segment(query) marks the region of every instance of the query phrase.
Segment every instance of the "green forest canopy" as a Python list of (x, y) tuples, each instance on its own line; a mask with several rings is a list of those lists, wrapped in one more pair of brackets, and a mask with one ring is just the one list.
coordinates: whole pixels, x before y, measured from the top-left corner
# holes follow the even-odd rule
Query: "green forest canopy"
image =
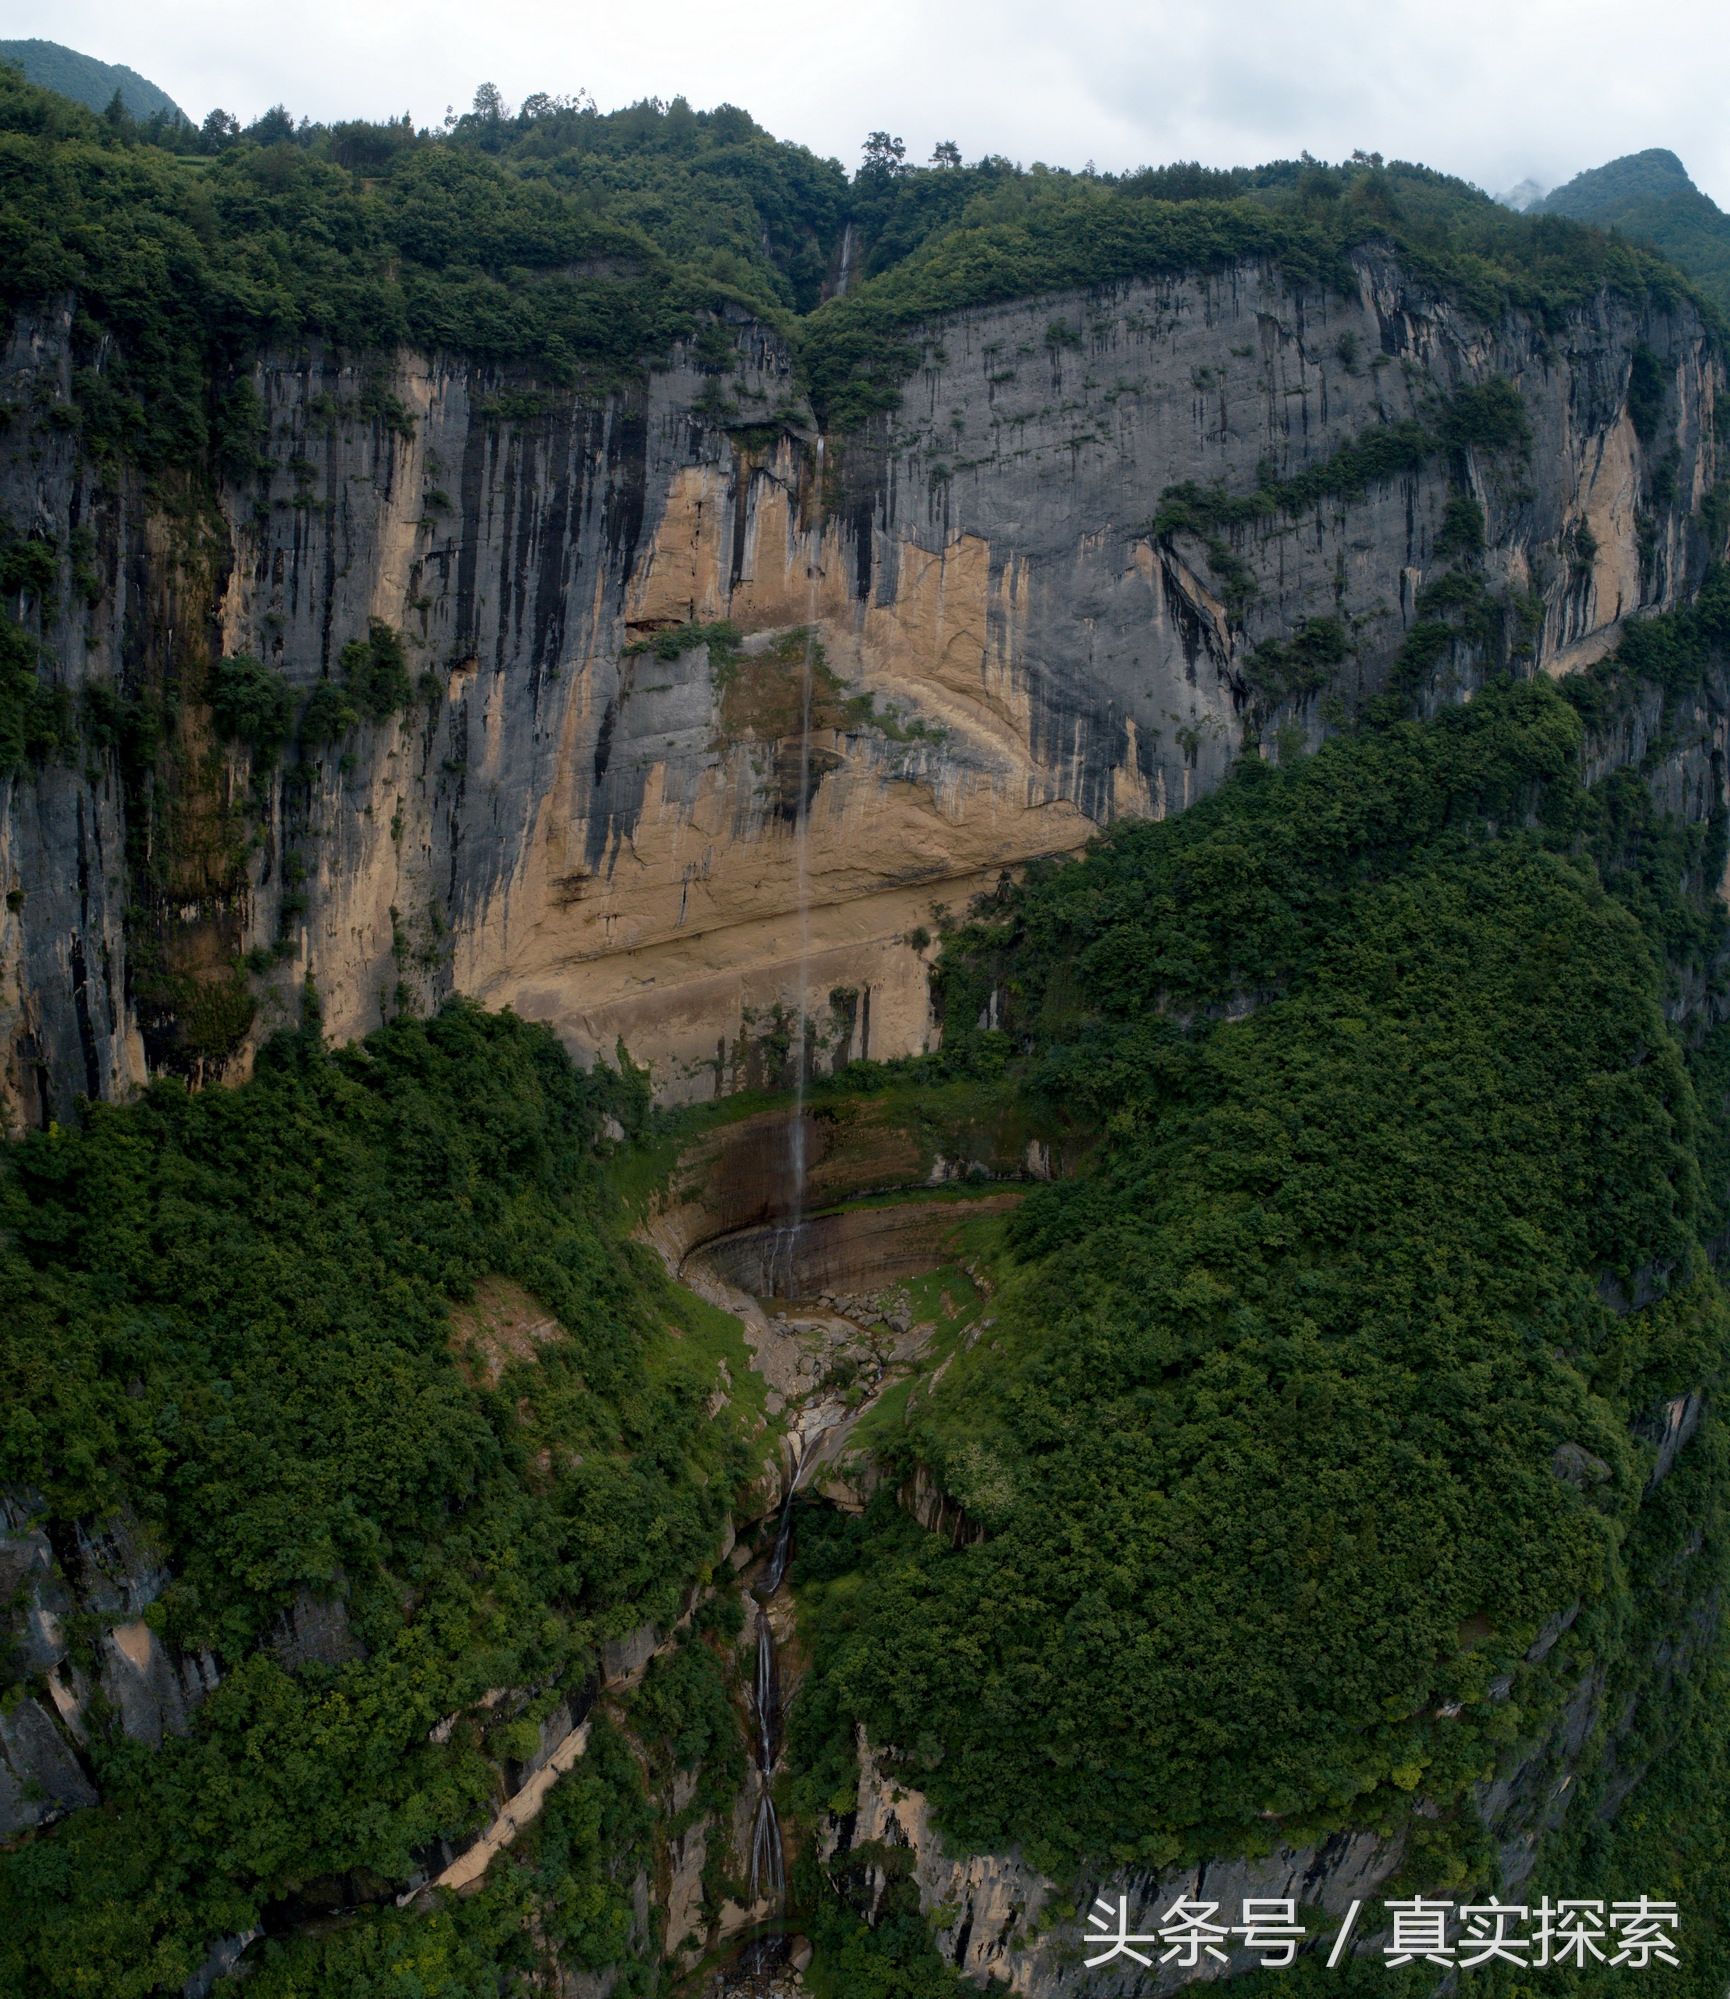
[(17, 66), (31, 83), (56, 92), (99, 112), (108, 111), (118, 93), (121, 109), (133, 120), (144, 123), (158, 118), (177, 126), (190, 126), (183, 111), (163, 89), (124, 64), (111, 64), (52, 41), (34, 38), (0, 41), (0, 62)]
[(1579, 175), (1536, 205), (1543, 213), (1570, 217), (1651, 245), (1685, 271), (1720, 309), (1730, 310), (1730, 218), (1692, 182), (1680, 160), (1669, 150), (1657, 148), (1618, 159)]
[[(797, 1571), (816, 1664), (796, 1721), (809, 1806), (840, 1802), (856, 1721), (922, 1791), (961, 1850), (1021, 1849), (1062, 1875), (1089, 1857), (1153, 1867), (1307, 1840), (1345, 1825), (1406, 1826), (1413, 1874), (1436, 1885), (1484, 1879), (1491, 1865), (1469, 1796), (1512, 1744), (1541, 1735), (1586, 1664), (1635, 1657), (1650, 1586), (1697, 1531), (1721, 1560), (1722, 1471), (1677, 1472), (1662, 1550), (1636, 1561), (1651, 1457), (1630, 1424), (1720, 1371), (1730, 1319), (1702, 1245), (1723, 1226), (1723, 1030), (1689, 1055), (1663, 1013), (1677, 962), (1719, 963), (1723, 915), (1710, 912), (1723, 832), (1666, 827), (1636, 778), (1583, 788), (1576, 707), (1544, 683), (1485, 690), (1466, 708), (1341, 739), (1288, 770), (1248, 760), (1222, 791), (1172, 821), (1121, 828), (1078, 863), (1034, 870), (1000, 916), (954, 938), (945, 953), (946, 1064), (1020, 1073), (1025, 1090), (1103, 1141), (1088, 1172), (1035, 1192), (1014, 1217), (996, 1329), (915, 1402), (891, 1455), (931, 1465), (978, 1537), (928, 1535), (883, 1497), (862, 1520), (813, 1515)], [(1543, 1624), (1571, 1601), (1585, 1607), (1567, 1643), (1535, 1664), (1526, 1657)], [(1721, 578), (1692, 654), (1730, 638)]]
[[(145, 1617), (188, 1656), (209, 1648), (223, 1670), (190, 1735), (156, 1751), (94, 1727), (91, 1750), (105, 1802), (0, 1858), (0, 1990), (113, 1999), (182, 1985), (213, 1938), (250, 1928), (266, 1904), (349, 1874), (399, 1886), (436, 1839), (478, 1829), (491, 1814), (497, 1762), (524, 1753), (518, 1735), (592, 1678), (600, 1640), (652, 1620), (666, 1628), (716, 1553), (734, 1492), (763, 1452), (740, 1329), (669, 1285), (626, 1234), (594, 1153), (603, 1113), (642, 1109), (618, 1078), (577, 1070), (547, 1030), (460, 1004), (327, 1055), (315, 1029), (278, 1038), (247, 1085), (195, 1095), (164, 1083), (127, 1108), (91, 1107), (81, 1128), (32, 1134), (0, 1161), (1, 1488), (38, 1494), (51, 1521), (129, 1516), (174, 1578)], [(492, 1387), (453, 1338), (453, 1310), (500, 1279), (521, 1286), (556, 1319), (561, 1335), (513, 1357)], [(339, 1667), (285, 1662), (277, 1642), (283, 1616), (302, 1598), (339, 1602), (360, 1654)], [(585, 1895), (617, 1956), (621, 1941), (610, 1855), (587, 1854)], [(707, 1409), (724, 1361), (745, 1389), (718, 1420)], [(536, 1703), (487, 1711), (481, 1696), (496, 1687), (540, 1690)], [(77, 1666), (95, 1681), (95, 1631), (79, 1627)], [(459, 1712), (480, 1717), (433, 1741), (434, 1724)]]
[[(821, 416), (844, 426), (890, 404), (919, 351), (912, 334), (934, 314), (1003, 299), (1268, 257), (1304, 284), (1345, 283), (1348, 252), (1369, 241), (1398, 246), (1416, 275), (1488, 315), (1517, 304), (1552, 316), (1607, 286), (1674, 297), (1687, 282), (1657, 258), (1558, 217), (1516, 217), (1462, 182), (1423, 168), (1362, 158), (1338, 168), (1307, 160), (1223, 172), (1182, 165), (1115, 176), (1019, 166), (1000, 157), (912, 166), (878, 142), (855, 174), (768, 134), (741, 110), (649, 102), (603, 115), (586, 101), (535, 96), (513, 113), (488, 92), (446, 131), (416, 130), (408, 121), (311, 125), (275, 108), (244, 130), (217, 113), (199, 130), (104, 117), (0, 70), (0, 301), (11, 308), (73, 293), (86, 360), (107, 333), (120, 353), (80, 379), (75, 406), (93, 444), (194, 461), (211, 451), (216, 407), (234, 372), (265, 344), (321, 335), (362, 351), (402, 341), (530, 366), (552, 383), (609, 388), (717, 315), (756, 315), (791, 338)], [(842, 298), (821, 296), (849, 227), (857, 249), (855, 280)]]

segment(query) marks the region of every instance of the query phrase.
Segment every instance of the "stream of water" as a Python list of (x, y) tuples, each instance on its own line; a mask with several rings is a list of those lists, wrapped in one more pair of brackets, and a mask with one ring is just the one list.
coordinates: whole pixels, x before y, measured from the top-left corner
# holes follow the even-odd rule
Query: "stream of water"
[(787, 1945), (781, 1927), (786, 1911), (785, 1853), (772, 1787), (780, 1748), (782, 1716), (776, 1646), (768, 1609), (785, 1576), (791, 1545), (793, 1509), (804, 1464), (804, 1451), (800, 1449), (792, 1464), (769, 1560), (753, 1592), (757, 1606), (757, 1637), (753, 1695), (755, 1722), (754, 1758), (759, 1782), (750, 1845), (748, 1894), (753, 1908), (767, 1903), (767, 1932), (753, 1941), (745, 1953), (742, 1968), (756, 1990), (763, 1990), (784, 1961)]
[[(757, 1636), (753, 1696), (758, 1787), (750, 1845), (748, 1892), (753, 1908), (767, 1904), (766, 1930), (747, 1947), (741, 1966), (754, 1991), (763, 1992), (786, 1959), (787, 1941), (782, 1931), (786, 1909), (785, 1854), (773, 1789), (782, 1723), (777, 1654), (768, 1606), (783, 1582), (790, 1553), (793, 1509), (805, 1458), (802, 1445), (796, 1449), (768, 1562), (753, 1592), (757, 1606)], [(794, 1105), (789, 1130), (790, 1201), (788, 1218), (779, 1235), (775, 1254), (784, 1256), (789, 1281), (803, 1220), (807, 1158), (805, 1108), (810, 1050), (810, 1026), (806, 1003), (810, 949), (809, 830), (811, 799), (811, 737), (817, 636), (825, 443), (820, 436), (815, 445), (815, 507), (817, 543), (808, 565), (808, 611), (801, 665), (800, 726), (794, 830), (798, 955), (793, 1000), (797, 1023), (794, 1057)]]
[(809, 874), (809, 829), (811, 801), (811, 731), (819, 601), (821, 515), (826, 443), (820, 435), (815, 444), (815, 482), (818, 543), (808, 563), (807, 625), (802, 653), (797, 805), (794, 825), (796, 906), (799, 931), (799, 949), (794, 999), (797, 1022), (794, 1087), (794, 1113), (790, 1130), (792, 1189), (791, 1231), (795, 1240), (802, 1217), (806, 1163), (805, 1103), (809, 1057), (809, 1024), (806, 993), (810, 947)]

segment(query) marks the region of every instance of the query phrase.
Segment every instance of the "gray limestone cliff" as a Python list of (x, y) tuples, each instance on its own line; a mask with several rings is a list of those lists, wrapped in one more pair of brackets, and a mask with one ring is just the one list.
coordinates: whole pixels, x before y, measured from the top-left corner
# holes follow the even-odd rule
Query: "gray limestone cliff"
[[(1490, 669), (1563, 672), (1609, 649), (1625, 619), (1684, 599), (1711, 556), (1699, 508), (1721, 477), (1721, 366), (1692, 308), (1636, 310), (1609, 294), (1549, 325), (1517, 312), (1489, 328), (1378, 253), (1361, 253), (1353, 296), (1298, 290), (1263, 265), (977, 310), (934, 326), (899, 413), (849, 437), (819, 440), (780, 341), (742, 318), (718, 372), (683, 354), (602, 404), (451, 357), (275, 352), (257, 363), (258, 459), (210, 493), (82, 459), (70, 424), (69, 309), (18, 321), (1, 360), (0, 512), (58, 548), (60, 588), (9, 607), (39, 631), (82, 727), (57, 760), (0, 782), (0, 1097), (12, 1129), (64, 1114), (78, 1095), (121, 1096), (158, 1071), (234, 1078), (315, 981), (327, 1032), (343, 1038), (456, 990), (546, 1021), (580, 1054), (626, 1047), (673, 1099), (773, 1075), (797, 1006), (819, 1020), (820, 1060), (916, 1051), (932, 1037), (926, 967), (934, 925), (1029, 856), (1072, 849), (1117, 814), (1166, 814), (1218, 784), (1234, 757), (1311, 745), (1387, 684), (1449, 570), (1462, 499), (1482, 524), (1467, 608), (1425, 652), (1418, 700), (1453, 699)], [(323, 744), (270, 763), (216, 733), (208, 700), (216, 660), (251, 654), (307, 699), (376, 628), (400, 661), (401, 697)], [(1326, 475), (1352, 441), (1433, 424), (1459, 390), (1506, 381), (1518, 394), (1528, 445), (1445, 444), (1349, 491)], [(1169, 487), (1286, 497), (1212, 532), (1149, 531)], [(1333, 633), (1324, 673), (1282, 683), (1266, 664), (1307, 619)], [(1660, 421), (1629, 411), (1636, 355), (1662, 387)], [(797, 757), (798, 687), (813, 678), (811, 755)]]

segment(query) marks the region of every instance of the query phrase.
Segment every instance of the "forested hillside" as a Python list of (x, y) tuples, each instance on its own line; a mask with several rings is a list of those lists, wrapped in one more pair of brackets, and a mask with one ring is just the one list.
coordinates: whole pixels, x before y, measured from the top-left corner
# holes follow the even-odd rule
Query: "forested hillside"
[[(1026, 1085), (1105, 1138), (1095, 1169), (1025, 1203), (1009, 1237), (1028, 1274), (1004, 1293), (998, 1338), (953, 1367), (904, 1440), (990, 1533), (977, 1548), (948, 1552), (914, 1536), (917, 1562), (898, 1568), (888, 1521), (860, 1528), (883, 1599), (852, 1600), (860, 1644), (836, 1662), (837, 1683), (882, 1740), (920, 1743), (925, 1782), (967, 1842), (1099, 1853), (1137, 1836), (1151, 1865), (1245, 1840), (1262, 1814), (1324, 1832), (1342, 1815), (1386, 1818), (1420, 1782), (1431, 1801), (1474, 1777), (1518, 1726), (1503, 1674), (1534, 1713), (1551, 1697), (1516, 1669), (1559, 1596), (1604, 1601), (1607, 1633), (1623, 1626), (1615, 1563), (1648, 1469), (1628, 1439), (1635, 1416), (1717, 1372), (1727, 1323), (1699, 1247), (1720, 1225), (1722, 1190), (1705, 1206), (1701, 1148), (1718, 1144), (1663, 1015), (1662, 936), (1640, 931), (1650, 882), (1592, 865), (1610, 803), (1577, 790), (1578, 722), (1554, 694), (1522, 688), (1443, 719), (1329, 749), (1287, 778), (1258, 769), (1168, 827), (1140, 828), (1020, 891), (1006, 929), (971, 932), (945, 955), (953, 1017), (965, 1024), (994, 985), (1001, 1027), (951, 1037), (944, 1062), (991, 1066), (1031, 1042)], [(1616, 828), (1665, 887), (1712, 864), (1623, 794)], [(1662, 1269), (1666, 1302), (1632, 1323), (1607, 1298), (1648, 1288)], [(1711, 961), (1716, 918), (1660, 908)], [(1573, 1445), (1601, 1465), (1583, 1491), (1551, 1467)], [(1193, 1728), (1200, 1706), (1238, 1717), (1244, 1734)], [(1464, 1650), (1457, 1634), (1481, 1617), (1494, 1627)], [(1224, 1549), (1256, 1550), (1226, 1582)], [(1419, 1836), (1446, 1851), (1446, 1820)]]
[(740, 109), (648, 104), (604, 115), (588, 104), (537, 96), (513, 113), (486, 91), (447, 134), (392, 123), (310, 126), (274, 110), (246, 129), (205, 129), (191, 155), (16, 81), (0, 85), (0, 301), (13, 306), (74, 292), (86, 345), (110, 334), (121, 353), (76, 399), (89, 447), (185, 462), (248, 452), (253, 412), (226, 389), (236, 365), (261, 343), (319, 334), (361, 347), (396, 341), (536, 364), (558, 378), (599, 390), (696, 330), (701, 312), (745, 309), (796, 335), (819, 417), (843, 425), (886, 405), (918, 358), (909, 329), (940, 312), (1148, 274), (1206, 271), (1245, 257), (1269, 257), (1304, 281), (1349, 285), (1346, 251), (1385, 238), (1482, 313), (1518, 303), (1556, 314), (1609, 286), (1636, 295), (1675, 293), (1683, 282), (1655, 257), (1562, 220), (1518, 218), (1463, 183), (1415, 166), (1300, 162), (1226, 173), (1185, 166), (1114, 177), (1018, 166), (1001, 158), (911, 166), (879, 136), (856, 175), (765, 133)]
[[(608, 1110), (641, 1115), (619, 1078), (583, 1078), (544, 1032), (462, 1008), (327, 1055), (312, 1015), (244, 1089), (190, 1097), (176, 1088), (28, 1141), (10, 1156), (0, 1194), (6, 1409), (0, 1433), (0, 1481), (52, 1523), (122, 1520), (137, 1582), (172, 1577), (143, 1609), (144, 1628), (177, 1655), (223, 1662), (191, 1736), (151, 1750), (93, 1720), (92, 1767), (106, 1803), (0, 1860), (0, 1980), (8, 1992), (135, 1994), (180, 1988), (215, 1938), (256, 1925), (270, 1904), (346, 1899), (343, 1882), (402, 1882), (413, 1854), (485, 1817), (495, 1764), (531, 1760), (545, 1719), (595, 1680), (602, 1644), (648, 1621), (668, 1626), (714, 1554), (730, 1502), (763, 1453), (747, 1432), (761, 1396), (715, 1421), (704, 1401), (745, 1352), (736, 1325), (671, 1292), (648, 1258), (628, 1247), (595, 1151)], [(532, 1892), (569, 1962), (607, 1963), (629, 1950), (631, 1847), (601, 1838), (642, 1818), (641, 1784), (628, 1756), (599, 1754), (561, 1792), (526, 1873), (505, 1866), (458, 1926), (489, 1967), (528, 1961), (510, 1939)], [(89, 1622), (73, 1625), (59, 1671), (115, 1687)], [(267, 1989), (303, 1991), (294, 1947)]]
[[(1687, 1990), (1709, 1991), (1730, 1963), (1730, 1837), (1692, 1772), (1723, 1768), (1714, 1645), (1726, 1547), (1724, 1442), (1714, 1429), (1673, 1472), (1655, 1467), (1653, 1413), (1722, 1379), (1730, 1319), (1711, 1261), (1728, 1208), (1723, 811), (1694, 829), (1665, 818), (1631, 774), (1581, 786), (1582, 731), (1659, 685), (1678, 715), (1719, 693), (1730, 648), (1730, 583), (1721, 571), (1694, 614), (1646, 630), (1624, 658), (1565, 688), (1509, 687), (1428, 724), (1369, 731), (1287, 771), (1249, 762), (1223, 792), (1169, 824), (1125, 829), (1080, 862), (1037, 873), (944, 953), (945, 1072), (1015, 1078), (1024, 1100), (1099, 1140), (1088, 1171), (1038, 1191), (1013, 1216), (997, 1327), (873, 1441), (902, 1472), (928, 1466), (969, 1523), (959, 1536), (921, 1532), (883, 1494), (861, 1518), (812, 1521), (799, 1569), (818, 1668), (799, 1716), (800, 1783), (814, 1812), (851, 1794), (854, 1729), (893, 1746), (890, 1775), (926, 1794), (953, 1849), (1026, 1856), (1071, 1881), (1107, 1856), (1134, 1871), (1193, 1867), (1213, 1854), (1304, 1844), (1367, 1823), (1403, 1840), (1402, 1884), (1447, 1892), (1497, 1871), (1484, 1797), (1591, 1687), (1589, 1771), (1619, 1799), (1666, 1748), (1689, 1779), (1571, 1819), (1545, 1888), (1632, 1894), (1654, 1879), (1695, 1912)], [(1682, 991), (1709, 996), (1680, 1035), (1665, 1020)]]
[(107, 63), (50, 40), (0, 40), (0, 61), (18, 67), (30, 83), (69, 98), (99, 113), (109, 112), (117, 100), (120, 113), (142, 124), (156, 123), (159, 134), (190, 124), (184, 113), (161, 88), (126, 65)]
[(1692, 181), (1675, 153), (1659, 148), (1628, 156), (1580, 174), (1536, 205), (1544, 213), (1572, 217), (1656, 248), (1687, 273), (1721, 309), (1730, 309), (1730, 218)]

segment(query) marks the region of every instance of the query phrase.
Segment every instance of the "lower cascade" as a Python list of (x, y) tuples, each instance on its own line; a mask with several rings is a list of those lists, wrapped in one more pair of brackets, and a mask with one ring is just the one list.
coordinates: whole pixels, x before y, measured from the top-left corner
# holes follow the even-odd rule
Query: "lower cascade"
[(757, 1786), (750, 1841), (748, 1892), (751, 1907), (762, 1910), (762, 1930), (747, 1946), (740, 1964), (746, 1984), (731, 1989), (763, 1994), (788, 1958), (788, 1945), (784, 1927), (788, 1907), (784, 1838), (773, 1794), (781, 1744), (783, 1720), (775, 1635), (769, 1609), (784, 1580), (791, 1549), (793, 1510), (806, 1455), (797, 1445), (766, 1567), (752, 1592), (756, 1609), (755, 1663), (752, 1693), (754, 1766)]

